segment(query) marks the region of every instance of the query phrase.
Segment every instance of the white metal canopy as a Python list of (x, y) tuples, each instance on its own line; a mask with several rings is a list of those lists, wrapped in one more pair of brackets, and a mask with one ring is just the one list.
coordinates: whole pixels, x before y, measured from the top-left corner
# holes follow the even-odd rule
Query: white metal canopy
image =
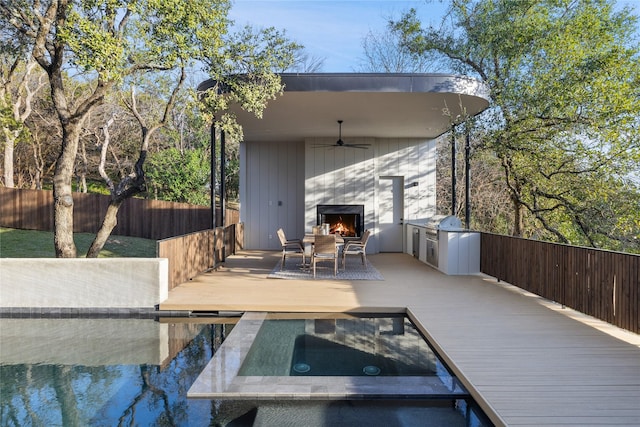
[[(283, 95), (269, 102), (261, 120), (241, 110), (238, 105), (230, 107), (243, 127), (245, 141), (300, 141), (312, 137), (338, 137), (338, 120), (343, 120), (342, 138), (357, 137), (394, 138), (434, 138), (445, 132), (464, 115), (474, 116), (489, 106), (489, 92), (487, 86), (478, 80), (461, 76), (438, 74), (383, 74), (349, 73), (291, 74), (280, 74), (285, 87)], [(202, 83), (198, 89), (203, 91), (211, 87), (213, 82), (209, 80)]]

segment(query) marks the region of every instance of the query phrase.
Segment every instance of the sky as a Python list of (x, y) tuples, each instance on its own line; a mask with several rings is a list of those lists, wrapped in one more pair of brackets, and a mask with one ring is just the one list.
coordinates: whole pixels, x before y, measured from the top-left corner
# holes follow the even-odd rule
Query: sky
[(241, 27), (247, 24), (257, 28), (275, 27), (280, 30), (285, 30), (288, 38), (305, 46), (305, 50), (311, 57), (324, 58), (324, 65), (320, 72), (352, 72), (358, 70), (363, 58), (362, 42), (368, 32), (384, 32), (388, 16), (398, 18), (402, 12), (413, 7), (418, 11), (424, 25), (433, 19), (438, 23), (445, 9), (444, 5), (437, 1), (429, 4), (423, 0), (397, 1), (371, 0), (234, 0), (229, 17), (234, 20), (236, 25)]
[[(358, 71), (363, 61), (363, 38), (371, 31), (379, 33), (384, 32), (388, 17), (398, 18), (403, 11), (412, 7), (416, 9), (423, 26), (430, 24), (438, 24), (445, 11), (447, 2), (418, 0), (344, 0), (340, 1), (330, 0), (234, 0), (230, 16), (237, 26), (243, 27), (248, 24), (256, 28), (274, 27), (280, 30), (285, 30), (288, 38), (305, 46), (305, 50), (311, 57), (324, 58), (324, 65), (320, 72), (351, 72)], [(636, 13), (640, 13), (640, 0), (621, 0), (618, 4), (630, 5)]]

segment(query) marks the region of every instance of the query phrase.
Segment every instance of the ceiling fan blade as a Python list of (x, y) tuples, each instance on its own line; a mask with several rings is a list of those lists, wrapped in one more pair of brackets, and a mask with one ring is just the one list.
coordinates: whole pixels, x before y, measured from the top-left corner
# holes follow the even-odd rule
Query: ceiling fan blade
[(339, 129), (339, 137), (337, 141), (333, 144), (314, 144), (314, 147), (344, 147), (364, 149), (368, 149), (371, 144), (353, 144), (345, 143), (342, 139), (342, 134), (341, 130), (343, 121), (338, 119)]

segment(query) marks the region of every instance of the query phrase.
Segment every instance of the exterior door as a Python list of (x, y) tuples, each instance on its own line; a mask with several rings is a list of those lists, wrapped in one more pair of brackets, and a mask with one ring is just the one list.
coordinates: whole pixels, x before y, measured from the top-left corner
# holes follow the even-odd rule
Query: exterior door
[(380, 252), (403, 252), (403, 222), (404, 200), (404, 178), (399, 176), (381, 176), (379, 179), (379, 199), (378, 210), (379, 214), (378, 229), (378, 240)]

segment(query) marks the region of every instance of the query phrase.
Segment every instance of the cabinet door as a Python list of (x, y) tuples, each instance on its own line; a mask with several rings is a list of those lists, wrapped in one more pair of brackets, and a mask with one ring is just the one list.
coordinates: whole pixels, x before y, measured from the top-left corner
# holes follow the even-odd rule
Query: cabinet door
[(406, 228), (405, 247), (405, 251), (407, 254), (415, 256), (415, 255), (419, 250), (419, 242), (414, 242), (414, 234), (418, 229), (410, 225), (407, 225)]
[(420, 229), (419, 236), (419, 243), (420, 247), (419, 258), (422, 262), (427, 262), (427, 255), (428, 251), (427, 246), (427, 240), (425, 232), (423, 229)]

